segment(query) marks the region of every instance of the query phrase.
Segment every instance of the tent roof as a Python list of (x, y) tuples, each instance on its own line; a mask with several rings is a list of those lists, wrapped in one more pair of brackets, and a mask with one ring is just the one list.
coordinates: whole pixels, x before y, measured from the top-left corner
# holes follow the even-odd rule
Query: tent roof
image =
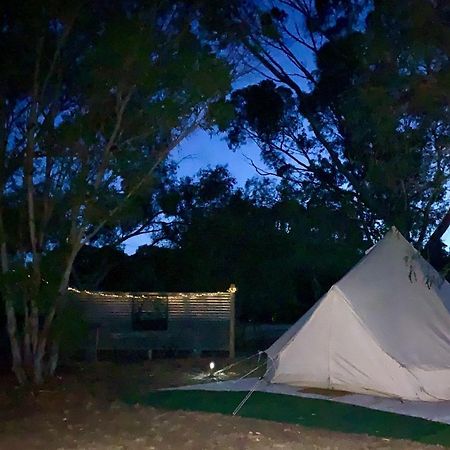
[(270, 361), (266, 375), (271, 382), (375, 394), (414, 400), (450, 400), (450, 315), (446, 305), (450, 304), (450, 286), (439, 275), (404, 238), (396, 229), (391, 229), (384, 238), (369, 250), (359, 263), (337, 282), (317, 304), (266, 351)]
[[(433, 367), (450, 367), (450, 316), (444, 304), (450, 304), (450, 286), (396, 229), (392, 228), (346, 275), (333, 286), (340, 294), (364, 325), (365, 329), (387, 354), (403, 365), (426, 368)], [(273, 359), (292, 341), (298, 332), (311, 318), (322, 302), (329, 300), (326, 295), (277, 341), (266, 352)]]

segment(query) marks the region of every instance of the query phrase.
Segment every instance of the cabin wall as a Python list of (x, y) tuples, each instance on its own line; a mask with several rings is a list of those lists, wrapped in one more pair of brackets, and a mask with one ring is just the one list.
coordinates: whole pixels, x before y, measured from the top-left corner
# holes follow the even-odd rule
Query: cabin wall
[(82, 311), (90, 329), (89, 346), (95, 346), (95, 351), (146, 351), (150, 350), (204, 352), (227, 352), (234, 353), (234, 292), (196, 293), (125, 293), (76, 291), (76, 296), (82, 307)]

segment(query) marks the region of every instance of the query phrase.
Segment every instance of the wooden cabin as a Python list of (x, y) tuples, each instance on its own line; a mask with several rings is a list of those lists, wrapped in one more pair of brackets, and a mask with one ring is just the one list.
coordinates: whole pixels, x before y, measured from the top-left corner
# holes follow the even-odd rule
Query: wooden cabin
[(103, 351), (146, 351), (150, 357), (153, 351), (175, 352), (192, 352), (198, 354), (209, 352), (227, 352), (234, 358), (235, 322), (235, 288), (232, 284), (226, 292), (155, 293), (145, 292), (134, 293), (122, 292), (96, 292), (71, 290), (79, 302), (86, 321), (91, 331), (88, 346), (97, 353)]

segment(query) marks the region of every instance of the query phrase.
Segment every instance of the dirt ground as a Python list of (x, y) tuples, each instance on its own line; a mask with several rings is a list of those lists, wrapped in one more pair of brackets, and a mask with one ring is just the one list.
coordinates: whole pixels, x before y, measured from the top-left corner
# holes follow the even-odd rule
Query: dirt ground
[[(0, 395), (0, 449), (40, 450), (65, 449), (190, 449), (194, 450), (209, 449), (343, 449), (347, 450), (366, 449), (398, 449), (441, 448), (405, 441), (391, 440), (359, 435), (352, 435), (259, 420), (213, 414), (178, 411), (165, 411), (139, 405), (129, 406), (117, 400), (128, 392), (135, 391), (147, 392), (151, 389), (192, 383), (201, 379), (206, 373), (209, 360), (201, 359), (169, 359), (124, 365), (104, 363), (88, 366), (77, 366), (60, 372), (59, 377), (38, 390), (33, 391), (16, 388), (13, 378), (6, 376), (2, 377)], [(216, 365), (224, 366), (227, 362), (223, 360)]]

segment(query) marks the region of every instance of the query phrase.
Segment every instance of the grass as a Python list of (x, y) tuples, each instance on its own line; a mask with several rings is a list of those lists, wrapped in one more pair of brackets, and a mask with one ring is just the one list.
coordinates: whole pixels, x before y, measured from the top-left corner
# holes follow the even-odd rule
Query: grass
[[(255, 392), (239, 412), (239, 416), (296, 424), (308, 427), (320, 428), (347, 433), (357, 433), (389, 438), (402, 439), (407, 439), (429, 444), (438, 444), (450, 447), (450, 426), (417, 418), (373, 410), (358, 406), (342, 404), (325, 400), (312, 399), (276, 394)], [(129, 402), (144, 404), (160, 408), (174, 410), (178, 409), (230, 414), (244, 397), (245, 393), (237, 392), (188, 391), (175, 390), (171, 391), (155, 391), (140, 397), (128, 398)]]

